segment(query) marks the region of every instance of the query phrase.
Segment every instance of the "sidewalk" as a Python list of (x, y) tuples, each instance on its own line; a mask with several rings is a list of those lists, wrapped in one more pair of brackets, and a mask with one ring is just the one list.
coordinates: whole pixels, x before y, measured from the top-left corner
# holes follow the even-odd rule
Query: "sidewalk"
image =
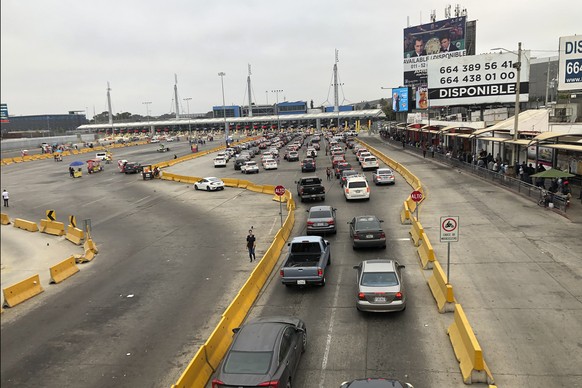
[[(463, 172), (470, 173), (499, 187), (503, 187), (517, 195), (528, 197), (535, 202), (539, 196), (536, 192), (528, 192), (527, 187), (524, 191), (523, 187), (531, 185), (523, 184), (520, 185), (518, 180), (510, 179), (518, 183), (512, 185), (509, 177), (502, 182), (499, 174), (495, 174), (491, 171), (487, 170), (472, 168), (466, 168), (470, 165), (464, 166), (467, 163), (462, 163), (455, 160), (446, 158), (443, 154), (435, 153), (433, 158), (428, 151), (425, 158), (422, 157), (422, 150), (411, 146), (407, 146), (403, 150), (401, 142), (393, 141), (384, 138), (379, 135), (373, 135), (369, 137), (374, 137), (398, 151), (417, 156), (419, 159), (423, 159), (442, 166), (446, 166), (452, 168), (462, 168)], [(547, 209), (563, 216), (568, 219), (573, 223), (582, 224), (582, 200), (579, 198), (580, 188), (574, 186), (570, 206), (565, 211), (559, 208)]]

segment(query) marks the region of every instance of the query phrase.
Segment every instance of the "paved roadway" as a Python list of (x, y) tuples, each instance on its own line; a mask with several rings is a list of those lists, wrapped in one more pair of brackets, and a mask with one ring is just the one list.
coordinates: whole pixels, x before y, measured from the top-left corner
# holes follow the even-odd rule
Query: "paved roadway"
[[(57, 215), (76, 212), (78, 219), (92, 218), (97, 241), (107, 241), (95, 262), (59, 287), (67, 292), (48, 291), (34, 299), (39, 301), (19, 315), (16, 307), (2, 316), (2, 385), (83, 386), (169, 386), (209, 333), (230, 298), (251, 267), (245, 262), (244, 247), (227, 249), (245, 264), (233, 266), (231, 260), (205, 262), (206, 257), (222, 259), (215, 250), (216, 235), (232, 235), (236, 241), (243, 240), (248, 225), (234, 225), (232, 215), (219, 211), (235, 201), (235, 218), (251, 218), (260, 238), (268, 239), (279, 218), (268, 199), (257, 204), (255, 194), (228, 189), (208, 199), (182, 185), (105, 173), (87, 177), (101, 183), (77, 192), (79, 180), (67, 180), (62, 172), (49, 174), (56, 162), (32, 162), (23, 170), (3, 166), (2, 183), (25, 182), (11, 190), (15, 204), (34, 203), (30, 209), (10, 208), (33, 220), (48, 207), (57, 208)], [(430, 190), (420, 217), (442, 263), (447, 249), (438, 243), (438, 216), (461, 215), (461, 242), (452, 245), (451, 281), (477, 335), (498, 384), (504, 387), (578, 386), (582, 380), (578, 367), (582, 362), (580, 352), (581, 313), (580, 226), (487, 183), (382, 144), (377, 138), (365, 139), (408, 166)], [(411, 190), (400, 178), (395, 186), (372, 189), (372, 200), (346, 204), (336, 181), (329, 182), (326, 203), (338, 207), (339, 229), (337, 236), (331, 236), (333, 264), (326, 288), (287, 289), (280, 284), (276, 272), (250, 315), (292, 313), (306, 320), (309, 331), (309, 343), (296, 380), (296, 387), (334, 387), (346, 379), (368, 375), (395, 376), (421, 387), (464, 387), (446, 332), (453, 314), (439, 314), (425, 281), (430, 274), (420, 269), (415, 251), (408, 239), (408, 228), (397, 221), (402, 201)], [(410, 307), (402, 314), (375, 315), (358, 314), (354, 306), (354, 264), (365, 258), (395, 257), (405, 264)], [(374, 213), (385, 219), (390, 243), (387, 251), (352, 251), (345, 223), (355, 214)], [(292, 182), (301, 174), (297, 163), (281, 162), (280, 169), (248, 177), (254, 182), (294, 186)], [(172, 172), (193, 175), (243, 176), (230, 167), (214, 170), (208, 157), (171, 167)], [(294, 235), (301, 234), (309, 203), (299, 204)], [(149, 152), (151, 158), (163, 159), (146, 148), (114, 156), (132, 159)], [(324, 155), (319, 157), (318, 174), (323, 177)], [(93, 190), (89, 204), (78, 203)], [(39, 189), (50, 194), (35, 195)], [(60, 190), (54, 183), (63, 180)]]

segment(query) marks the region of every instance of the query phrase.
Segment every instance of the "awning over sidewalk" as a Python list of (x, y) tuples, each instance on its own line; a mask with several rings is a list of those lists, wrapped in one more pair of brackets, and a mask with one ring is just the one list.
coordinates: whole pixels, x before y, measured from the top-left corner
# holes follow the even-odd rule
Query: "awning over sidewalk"
[[(518, 118), (518, 132), (543, 133), (549, 131), (549, 110), (543, 109), (539, 110), (529, 110), (519, 113)], [(472, 135), (477, 136), (482, 133), (493, 132), (507, 132), (513, 134), (515, 115), (490, 127), (475, 131)]]

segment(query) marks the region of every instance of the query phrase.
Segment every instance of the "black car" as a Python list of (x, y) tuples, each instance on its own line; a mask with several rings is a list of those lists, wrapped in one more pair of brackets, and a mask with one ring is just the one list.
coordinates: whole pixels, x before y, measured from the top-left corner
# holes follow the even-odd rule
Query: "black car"
[(347, 382), (342, 383), (341, 388), (414, 388), (411, 384), (392, 379), (378, 378), (361, 378), (363, 379), (358, 379)]
[(372, 215), (367, 215), (363, 216), (356, 216), (348, 223), (350, 226), (350, 236), (352, 239), (353, 250), (361, 247), (380, 247), (384, 249), (386, 248), (386, 236), (381, 225), (383, 221)]
[(315, 172), (316, 170), (316, 163), (314, 159), (310, 158), (305, 158), (301, 163), (301, 171), (304, 172)]
[(234, 163), (234, 169), (237, 170), (241, 170), (241, 166), (245, 164), (247, 161), (247, 159), (243, 157), (237, 157)]
[(124, 165), (124, 169), (123, 170), (125, 174), (141, 173), (142, 171), (142, 166), (138, 163), (132, 162), (128, 162)]
[(273, 316), (253, 319), (239, 328), (233, 329), (235, 335), (232, 343), (218, 369), (217, 377), (212, 381), (212, 388), (233, 387), (290, 387), (299, 363), (302, 354), (305, 350), (307, 338), (307, 330), (304, 322), (298, 318), (286, 316)]

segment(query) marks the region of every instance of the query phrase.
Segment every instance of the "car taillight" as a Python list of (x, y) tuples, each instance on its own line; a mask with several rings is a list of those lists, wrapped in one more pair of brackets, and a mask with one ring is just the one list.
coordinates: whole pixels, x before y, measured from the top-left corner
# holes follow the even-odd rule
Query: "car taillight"
[(322, 268), (318, 268), (318, 276), (321, 277), (323, 276), (323, 270)]
[(400, 300), (402, 300), (403, 296), (404, 295), (400, 292), (397, 292), (395, 295), (395, 299)]
[(284, 277), (284, 271), (282, 270), (280, 270), (280, 276), (283, 277)]
[(370, 187), (367, 187), (366, 190), (369, 194), (370, 191)]
[(314, 224), (314, 222), (312, 221), (307, 221), (307, 225), (309, 226), (313, 226)]
[(359, 292), (361, 293), (358, 293), (358, 299), (361, 300), (365, 300), (365, 294), (363, 292)]
[(217, 379), (213, 379), (212, 382), (212, 388), (221, 388), (219, 387), (224, 386), (224, 382), (221, 381)]
[(385, 238), (385, 233), (380, 233), (380, 238)]
[(335, 223), (335, 221), (333, 220), (328, 220), (328, 225), (334, 225)]
[(346, 195), (347, 194), (349, 194), (349, 190), (347, 187), (345, 190)]
[(355, 233), (353, 237), (355, 241), (356, 240), (359, 240), (360, 238), (359, 234), (357, 233)]
[(278, 388), (279, 386), (279, 382), (277, 381), (268, 381), (264, 382), (257, 385), (261, 387)]

